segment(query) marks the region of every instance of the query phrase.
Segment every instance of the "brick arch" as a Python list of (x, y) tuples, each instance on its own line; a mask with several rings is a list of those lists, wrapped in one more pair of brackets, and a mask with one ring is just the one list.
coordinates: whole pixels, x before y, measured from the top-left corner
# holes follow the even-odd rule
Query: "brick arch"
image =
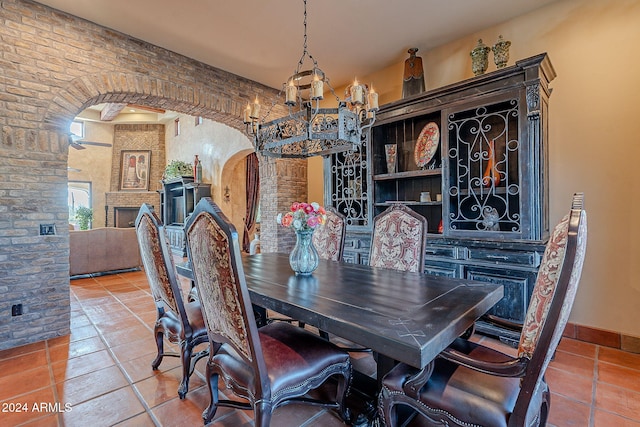
[[(6, 189), (0, 211), (5, 226), (0, 249), (6, 255), (2, 297), (4, 301), (29, 302), (25, 307), (26, 316), (9, 319), (6, 313), (0, 313), (0, 321), (12, 326), (0, 332), (0, 350), (69, 333), (69, 238), (66, 200), (69, 123), (87, 106), (101, 102), (126, 101), (169, 109), (185, 114), (202, 116), (240, 130), (243, 108), (257, 96), (266, 105), (270, 105), (279, 91), (256, 82), (35, 2), (19, 0), (1, 0), (3, 25), (10, 30), (3, 32), (3, 64), (0, 75), (12, 76), (0, 85), (5, 94), (0, 111), (0, 154), (3, 166), (0, 176), (0, 184)], [(263, 211), (264, 218), (275, 218), (283, 199), (303, 198), (296, 193), (306, 189), (306, 183), (291, 185), (290, 172), (300, 175), (305, 160), (278, 161), (260, 156)], [(264, 245), (263, 250), (277, 250), (278, 231), (273, 226), (268, 240), (272, 246)], [(56, 236), (40, 236), (40, 224), (55, 224)], [(284, 105), (277, 104), (272, 107), (271, 119), (287, 114)], [(34, 295), (46, 295), (45, 299), (32, 300)]]
[(44, 127), (66, 133), (70, 122), (76, 115), (89, 106), (101, 103), (131, 103), (166, 109), (194, 116), (201, 116), (227, 125), (240, 131), (244, 131), (242, 116), (247, 100), (239, 97), (233, 98), (223, 93), (213, 93), (209, 87), (200, 87), (195, 83), (191, 86), (179, 85), (168, 80), (153, 78), (146, 75), (120, 72), (107, 72), (79, 77), (72, 80), (53, 97), (47, 109), (42, 122)]

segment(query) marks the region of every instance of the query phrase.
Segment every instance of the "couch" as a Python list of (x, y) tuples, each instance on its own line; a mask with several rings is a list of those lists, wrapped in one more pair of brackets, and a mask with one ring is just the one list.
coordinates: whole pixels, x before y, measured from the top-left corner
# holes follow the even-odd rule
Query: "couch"
[(70, 276), (98, 274), (139, 268), (142, 264), (135, 228), (121, 228), (104, 227), (88, 230), (79, 230), (69, 231), (70, 251)]

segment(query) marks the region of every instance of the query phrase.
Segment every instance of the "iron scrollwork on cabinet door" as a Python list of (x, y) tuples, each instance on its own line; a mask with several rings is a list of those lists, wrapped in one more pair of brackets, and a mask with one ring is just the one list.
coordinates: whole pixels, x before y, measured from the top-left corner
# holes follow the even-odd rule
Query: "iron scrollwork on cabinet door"
[(352, 150), (331, 155), (331, 167), (330, 172), (331, 178), (330, 199), (331, 205), (346, 217), (348, 227), (354, 226), (367, 227), (370, 222), (369, 218), (368, 173), (368, 168), (366, 152), (366, 144), (361, 144)]
[(449, 229), (453, 232), (459, 231), (472, 233), (493, 232), (517, 237), (522, 231), (521, 199), (522, 188), (519, 175), (519, 164), (522, 147), (519, 131), (519, 102), (516, 98), (509, 100), (450, 114), (448, 118), (449, 145), (448, 154), (450, 180), (449, 197)]

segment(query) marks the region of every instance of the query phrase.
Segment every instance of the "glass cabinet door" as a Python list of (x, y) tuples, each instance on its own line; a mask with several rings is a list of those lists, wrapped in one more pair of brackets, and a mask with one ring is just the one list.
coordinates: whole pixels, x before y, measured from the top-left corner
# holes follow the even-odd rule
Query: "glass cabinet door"
[(523, 217), (522, 213), (523, 193), (520, 170), (526, 146), (521, 130), (520, 111), (520, 99), (514, 98), (483, 104), (473, 108), (447, 112), (447, 153), (446, 158), (448, 173), (447, 202), (448, 208), (445, 225), (450, 235), (483, 236), (489, 233), (495, 237), (498, 233), (505, 237), (520, 238), (523, 230)]

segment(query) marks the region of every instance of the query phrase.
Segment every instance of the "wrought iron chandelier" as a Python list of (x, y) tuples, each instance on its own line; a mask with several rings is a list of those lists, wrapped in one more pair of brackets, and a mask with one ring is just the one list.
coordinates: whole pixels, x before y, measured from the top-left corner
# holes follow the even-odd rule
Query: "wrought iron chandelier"
[[(247, 134), (254, 139), (256, 150), (267, 156), (286, 158), (302, 158), (328, 155), (334, 153), (352, 150), (361, 144), (364, 132), (374, 124), (378, 105), (378, 94), (366, 85), (356, 81), (347, 87), (345, 100), (341, 100), (336, 94), (329, 80), (307, 48), (307, 0), (303, 0), (304, 4), (304, 35), (303, 52), (294, 72), (283, 86), (276, 100), (261, 121), (260, 116), (261, 106), (257, 97), (254, 102), (247, 105), (243, 118)], [(289, 110), (289, 115), (264, 123), (264, 117), (268, 117), (274, 105), (284, 94), (284, 104)], [(336, 108), (321, 108), (320, 103), (324, 98), (325, 84), (338, 103)], [(304, 64), (309, 61), (313, 65), (308, 69), (303, 69)]]

